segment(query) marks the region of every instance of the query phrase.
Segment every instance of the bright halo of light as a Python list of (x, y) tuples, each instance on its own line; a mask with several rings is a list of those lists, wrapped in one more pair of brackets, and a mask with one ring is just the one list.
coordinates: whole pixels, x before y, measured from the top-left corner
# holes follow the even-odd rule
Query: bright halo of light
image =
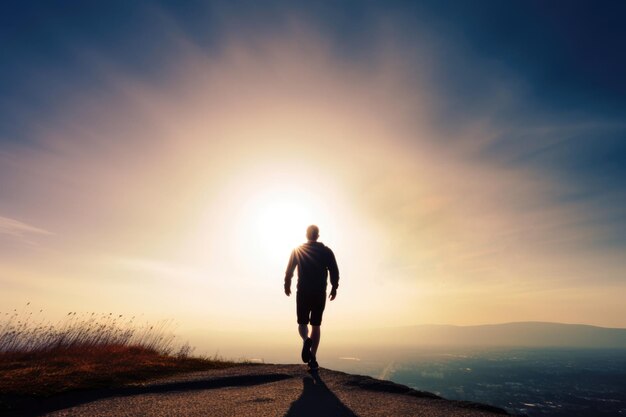
[(258, 265), (265, 265), (274, 268), (286, 266), (291, 250), (306, 240), (305, 235), (306, 228), (311, 224), (319, 224), (324, 222), (323, 210), (307, 192), (295, 189), (274, 190), (268, 188), (259, 190), (256, 194), (248, 195), (244, 205), (237, 215), (238, 230), (236, 234), (236, 252), (244, 251), (246, 257), (254, 259)]
[(277, 251), (283, 254), (282, 250), (289, 248), (302, 239), (303, 229), (311, 219), (310, 209), (295, 201), (288, 201), (286, 200), (269, 202), (258, 209), (258, 214), (251, 219), (254, 223), (254, 231), (256, 238), (268, 256), (272, 255)]

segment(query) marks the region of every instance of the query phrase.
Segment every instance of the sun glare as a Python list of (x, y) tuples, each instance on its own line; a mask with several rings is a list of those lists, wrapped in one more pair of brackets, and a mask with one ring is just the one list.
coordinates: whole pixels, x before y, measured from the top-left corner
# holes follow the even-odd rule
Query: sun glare
[(305, 241), (305, 232), (308, 225), (313, 224), (324, 224), (326, 220), (325, 211), (319, 199), (314, 198), (314, 193), (307, 188), (286, 184), (265, 183), (261, 183), (251, 191), (246, 193), (233, 215), (235, 229), (233, 233), (233, 245), (232, 250), (237, 254), (244, 252), (246, 257), (255, 259), (257, 265), (264, 265), (274, 268), (281, 268), (286, 265), (291, 250)]
[(254, 234), (258, 240), (266, 254), (270, 256), (277, 250), (284, 255), (283, 249), (288, 248), (302, 239), (303, 231), (307, 224), (311, 222), (312, 217), (310, 212), (307, 208), (295, 201), (286, 201), (271, 201), (260, 207), (257, 214), (252, 220), (254, 223)]
[(250, 201), (244, 216), (244, 223), (246, 227), (246, 239), (255, 253), (264, 259), (273, 263), (282, 261), (286, 262), (288, 255), (292, 249), (303, 241), (306, 227), (314, 221), (313, 208), (302, 193), (291, 192), (287, 193), (283, 192), (276, 194), (271, 192), (267, 193), (261, 192)]

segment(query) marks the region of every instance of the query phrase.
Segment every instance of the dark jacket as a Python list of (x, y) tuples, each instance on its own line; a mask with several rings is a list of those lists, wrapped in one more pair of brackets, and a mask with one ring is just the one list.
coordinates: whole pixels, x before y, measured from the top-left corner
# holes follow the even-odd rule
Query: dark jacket
[(327, 276), (329, 271), (332, 289), (338, 289), (339, 273), (335, 257), (331, 249), (320, 242), (312, 242), (310, 241), (300, 246), (292, 251), (286, 271), (285, 276), (285, 285), (290, 286), (296, 265), (298, 268), (298, 277), (297, 290), (301, 292), (310, 293), (325, 293), (327, 286)]

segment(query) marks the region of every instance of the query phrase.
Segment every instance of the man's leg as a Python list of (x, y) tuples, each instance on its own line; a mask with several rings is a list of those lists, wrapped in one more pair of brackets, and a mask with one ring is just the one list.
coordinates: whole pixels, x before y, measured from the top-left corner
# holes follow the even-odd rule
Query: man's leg
[(311, 340), (311, 360), (308, 364), (312, 370), (316, 370), (318, 367), (316, 356), (320, 341), (320, 334), (322, 319), (327, 294), (323, 293), (315, 296), (313, 303), (310, 322), (311, 324), (311, 332), (310, 336)]
[(308, 301), (304, 295), (298, 291), (296, 296), (297, 302), (296, 301), (297, 308), (298, 328), (298, 332), (303, 341), (303, 344), (301, 354), (301, 358), (304, 363), (308, 363), (310, 359), (311, 355), (310, 349), (313, 341), (309, 337), (309, 332), (308, 325), (309, 321), (310, 309), (308, 305)]
[(314, 358), (316, 357), (316, 353), (320, 342), (320, 336), (321, 336), (320, 332), (321, 326), (317, 325), (312, 325), (311, 336), (310, 336), (312, 340), (311, 352)]
[(308, 325), (304, 324), (299, 324), (298, 329), (299, 334), (303, 341), (303, 345), (301, 354), (301, 358), (304, 363), (308, 363), (311, 358), (311, 353), (312, 339), (308, 337)]
[(303, 340), (304, 341), (309, 337), (308, 334), (308, 326), (304, 324), (299, 324), (298, 329), (299, 334), (300, 336)]

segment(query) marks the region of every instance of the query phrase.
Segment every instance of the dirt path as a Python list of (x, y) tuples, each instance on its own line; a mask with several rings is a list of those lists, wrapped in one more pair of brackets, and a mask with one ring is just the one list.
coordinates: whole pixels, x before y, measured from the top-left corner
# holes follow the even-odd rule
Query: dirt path
[(482, 405), (444, 400), (433, 395), (412, 390), (404, 386), (367, 377), (351, 375), (323, 369), (316, 375), (309, 374), (303, 365), (261, 365), (257, 366), (243, 366), (225, 369), (192, 373), (112, 391), (106, 391), (59, 397), (41, 404), (39, 410), (29, 415), (68, 416), (229, 416), (279, 416), (292, 417), (359, 416), (363, 417), (386, 416), (492, 416), (502, 414), (501, 410)]

